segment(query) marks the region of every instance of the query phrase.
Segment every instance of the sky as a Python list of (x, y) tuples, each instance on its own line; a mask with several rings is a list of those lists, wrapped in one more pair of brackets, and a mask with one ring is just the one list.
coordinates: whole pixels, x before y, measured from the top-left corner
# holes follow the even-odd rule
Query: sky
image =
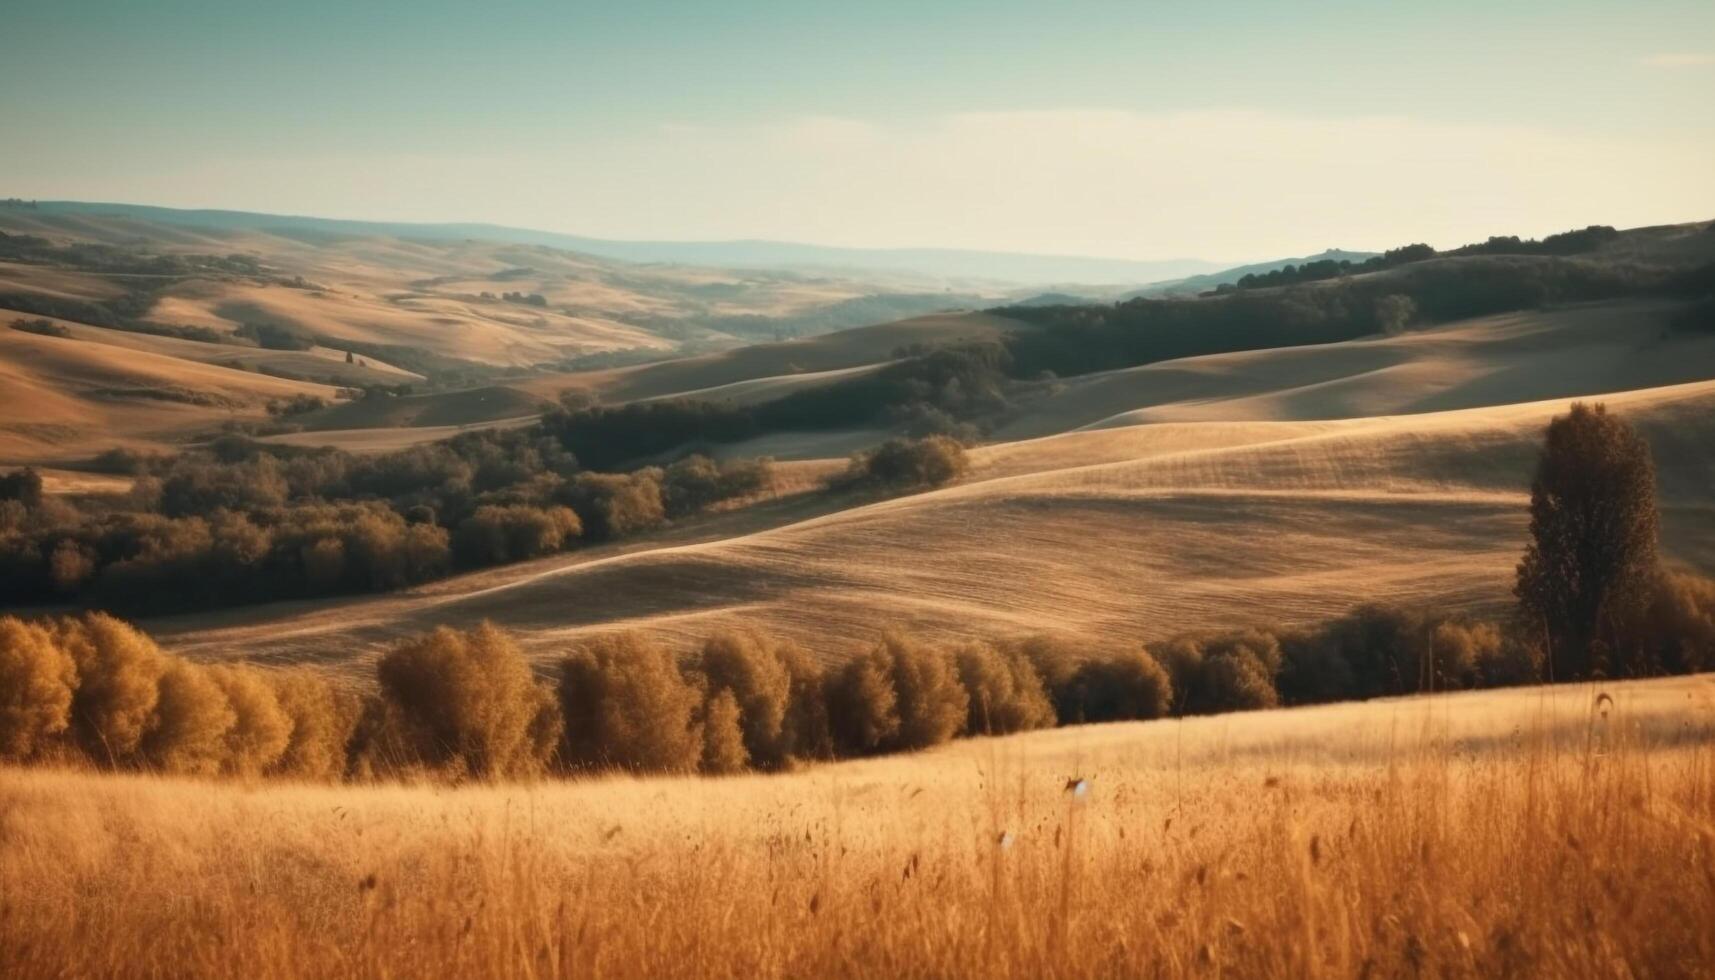
[(1711, 0), (1235, 3), (736, 0), (689, 2), (244, 2), (9, 0), (0, 81), (0, 197), (110, 201), (395, 221), (481, 221), (614, 239), (758, 238), (870, 247), (950, 247), (1143, 259), (1258, 260), (1331, 248), (1378, 249), (1416, 240), (1446, 248), (1499, 233), (1535, 236), (1594, 223), (1628, 226), (1715, 218), (1715, 4)]

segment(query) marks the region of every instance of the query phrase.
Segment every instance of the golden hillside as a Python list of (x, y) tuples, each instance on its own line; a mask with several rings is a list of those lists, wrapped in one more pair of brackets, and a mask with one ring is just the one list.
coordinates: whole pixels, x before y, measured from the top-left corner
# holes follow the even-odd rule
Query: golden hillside
[[(1366, 600), (1401, 600), (1492, 610), (1504, 604), (1524, 538), (1527, 483), (1544, 426), (1569, 400), (1541, 396), (1571, 384), (1637, 423), (1656, 448), (1668, 555), (1704, 569), (1715, 567), (1715, 516), (1706, 491), (1715, 473), (1715, 382), (1673, 383), (1710, 372), (1711, 340), (1663, 337), (1657, 307), (1618, 304), (1468, 322), (1395, 338), (1173, 362), (1069, 384), (1040, 408), (1063, 427), (1100, 422), (1093, 428), (983, 447), (965, 481), (937, 491), (830, 512), (828, 502), (782, 502), (624, 543), (445, 581), (402, 594), (362, 601), (284, 606), (159, 621), (173, 646), (211, 657), (234, 649), (357, 665), (390, 639), (436, 624), (494, 619), (543, 650), (586, 631), (632, 627), (684, 639), (745, 622), (802, 639), (827, 657), (837, 657), (891, 623), (943, 634), (1060, 631), (1098, 639), (1153, 638), (1195, 628), (1319, 619)], [(1113, 413), (1126, 393), (1162, 399), (1133, 414)], [(1183, 398), (1141, 378), (1186, 378)], [(1484, 400), (1483, 406), (1412, 412), (1415, 406)], [(1353, 404), (1380, 414), (1351, 416)]]

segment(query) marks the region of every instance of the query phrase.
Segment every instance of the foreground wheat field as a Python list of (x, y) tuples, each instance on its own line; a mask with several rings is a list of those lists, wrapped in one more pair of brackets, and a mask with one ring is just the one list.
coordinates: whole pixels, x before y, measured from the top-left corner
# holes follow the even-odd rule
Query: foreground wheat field
[(250, 786), (42, 770), (0, 772), (0, 944), (10, 976), (820, 976), (861, 975), (1691, 976), (1715, 959), (1715, 677), (1474, 693), (1194, 719), (1084, 727), (952, 744), (923, 754), (818, 767), (787, 775), (719, 779), (611, 779), (526, 786)]

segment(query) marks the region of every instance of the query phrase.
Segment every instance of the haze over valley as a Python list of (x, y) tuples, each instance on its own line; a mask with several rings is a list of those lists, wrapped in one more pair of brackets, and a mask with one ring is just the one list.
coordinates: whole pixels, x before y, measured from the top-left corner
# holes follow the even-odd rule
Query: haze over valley
[(1715, 9), (1706, 3), (1334, 4), (625, 4), (66, 3), (10, 11), (0, 75), (0, 215), (0, 974), (9, 977), (1692, 977), (1715, 970), (1715, 272)]

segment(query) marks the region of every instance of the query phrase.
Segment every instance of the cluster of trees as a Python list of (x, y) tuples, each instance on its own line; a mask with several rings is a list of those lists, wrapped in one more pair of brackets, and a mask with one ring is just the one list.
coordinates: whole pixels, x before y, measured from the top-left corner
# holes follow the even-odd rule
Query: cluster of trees
[(0, 504), (12, 503), (21, 508), (40, 506), (44, 498), (44, 482), (40, 475), (32, 468), (24, 468), (13, 472), (0, 474)]
[[(717, 633), (683, 656), (639, 633), (615, 633), (581, 643), (538, 674), (509, 635), (487, 624), (463, 632), (444, 627), (403, 641), (381, 657), (369, 692), (350, 692), (309, 671), (192, 663), (161, 652), (145, 635), (103, 614), (37, 621), (0, 618), (0, 762), (67, 762), (183, 773), (312, 779), (422, 777), (460, 781), (608, 771), (717, 774), (788, 769), (808, 762), (919, 750), (963, 736), (998, 735), (1062, 725), (1210, 714), (1409, 693), (1533, 683), (1545, 678), (1545, 654), (1534, 638), (1505, 624), (1440, 617), (1395, 607), (1367, 606), (1313, 628), (1186, 635), (1152, 646), (1102, 647), (1046, 636), (1001, 643), (970, 640), (945, 645), (895, 631), (832, 667), (795, 644), (749, 632)], [(1715, 667), (1715, 581), (1674, 574), (1665, 578), (1645, 634), (1658, 670), (1697, 671)]]
[(211, 328), (196, 326), (161, 324), (142, 319), (151, 304), (145, 292), (136, 291), (102, 302), (87, 301), (67, 296), (32, 292), (0, 293), (0, 307), (41, 317), (50, 317), (132, 332), (217, 344), (232, 342), (229, 336)]
[[(773, 462), (765, 458), (718, 461), (695, 453), (668, 465), (618, 472), (585, 471), (559, 441), (532, 430), (468, 433), (450, 440), (372, 456), (264, 444), (230, 435), (201, 450), (171, 457), (112, 451), (100, 457), (104, 468), (138, 477), (128, 494), (67, 499), (43, 496), (40, 477), (29, 469), (0, 477), (0, 592), (9, 604), (71, 602), (142, 613), (172, 612), (267, 601), (393, 590), (433, 580), (453, 571), (541, 558), (587, 541), (611, 541), (766, 492), (773, 484)], [(897, 439), (855, 455), (835, 487), (904, 493), (942, 485), (968, 469), (964, 448), (952, 438)], [(277, 406), (280, 413), (313, 409), (307, 402)]]
[(362, 707), (357, 698), (334, 687), (323, 674), (308, 669), (272, 670), (237, 665), (203, 666), (162, 652), (148, 637), (108, 615), (96, 615), (32, 622), (0, 617), (0, 759), (11, 761), (85, 762), (104, 767), (212, 775), (334, 779), (348, 771), (348, 748)]
[[(498, 297), (501, 301), (543, 308), (548, 307), (548, 301), (543, 295), (534, 293), (528, 294), (522, 292), (508, 291), (503, 293)], [(492, 300), (496, 298), (493, 293), (484, 291), (479, 295), (482, 299)]]
[(844, 473), (835, 481), (837, 485), (901, 492), (928, 489), (946, 484), (964, 475), (969, 470), (969, 461), (962, 443), (948, 436), (932, 435), (916, 439), (902, 438), (891, 439), (872, 450), (860, 451), (852, 456)]
[(208, 254), (174, 253), (156, 253), (135, 247), (89, 242), (58, 244), (39, 236), (0, 233), (0, 259), (21, 263), (62, 266), (98, 273), (141, 276), (179, 277), (220, 273), (256, 277), (268, 275), (270, 271), (257, 257), (236, 253), (221, 256)]
[[(444, 627), (399, 643), (378, 660), (374, 692), (358, 699), (309, 674), (193, 664), (164, 654), (138, 632), (102, 614), (33, 622), (0, 618), (0, 762), (87, 760), (95, 765), (251, 776), (501, 778), (607, 770), (724, 773), (788, 768), (800, 762), (923, 749), (962, 735), (1004, 734), (1061, 724), (1182, 716), (1413, 693), (1585, 678), (1698, 672), (1715, 668), (1715, 581), (1663, 570), (1657, 556), (1653, 464), (1638, 434), (1599, 406), (1578, 405), (1552, 423), (1533, 487), (1531, 540), (1517, 573), (1518, 612), (1506, 622), (1475, 621), (1374, 604), (1308, 629), (1255, 629), (1181, 636), (1155, 645), (1100, 649), (1045, 637), (1000, 644), (970, 641), (946, 646), (896, 632), (830, 669), (796, 645), (749, 633), (720, 633), (683, 658), (638, 633), (612, 634), (578, 645), (539, 678), (511, 638), (488, 624), (463, 632)], [(575, 532), (579, 517), (568, 508), (542, 515), (493, 505), (472, 516), (481, 526), (462, 547), (533, 548)], [(27, 477), (0, 485), (11, 504), (41, 492)], [(230, 529), (218, 539), (228, 546), (251, 536)]]
[(44, 318), (16, 318), (10, 322), (11, 329), (36, 335), (59, 338), (66, 338), (70, 336), (69, 329)]
[(894, 632), (836, 668), (825, 668), (800, 647), (749, 633), (719, 633), (684, 658), (638, 634), (615, 634), (581, 644), (539, 679), (511, 637), (486, 623), (466, 632), (444, 628), (398, 643), (377, 662), (374, 690), (359, 698), (315, 674), (240, 666), (202, 666), (164, 653), (137, 630), (102, 614), (35, 622), (0, 618), (0, 758), (9, 762), (85, 760), (99, 766), (191, 773), (327, 778), (427, 774), (449, 778), (493, 778), (607, 770), (722, 773), (786, 769), (801, 762), (922, 749), (964, 734), (1001, 734), (1071, 722), (1162, 717), (1172, 707), (1172, 680), (1145, 650), (1093, 656), (1045, 639), (1002, 647), (973, 641), (946, 648)]
[(690, 399), (664, 399), (610, 406), (573, 403), (545, 415), (543, 425), (572, 453), (592, 467), (606, 468), (688, 447), (738, 442), (776, 431), (832, 430), (882, 424), (901, 427), (910, 435), (946, 434), (968, 439), (976, 434), (967, 421), (996, 414), (1007, 406), (1005, 391), (1010, 355), (999, 343), (978, 343), (935, 348), (910, 354), (876, 371), (858, 377), (802, 390), (754, 406)]
[(166, 458), (110, 453), (108, 464), (139, 476), (128, 495), (67, 500), (42, 495), (39, 476), (27, 470), (0, 478), (0, 593), (7, 603), (70, 601), (141, 612), (175, 611), (278, 599), (390, 590), (430, 580), (455, 570), (543, 557), (586, 540), (604, 541), (643, 531), (724, 503), (763, 492), (772, 484), (772, 463), (764, 459), (717, 463), (700, 455), (627, 473), (586, 472), (556, 441), (535, 431), (469, 433), (445, 442), (374, 456), (267, 445), (225, 436), (203, 450)]
[(1485, 241), (1442, 252), (1426, 244), (1417, 243), (1390, 250), (1360, 262), (1326, 259), (1296, 265), (1290, 264), (1271, 272), (1247, 274), (1230, 287), (1223, 287), (1217, 291), (1278, 287), (1360, 273), (1379, 271), (1438, 257), (1490, 255), (1567, 256), (1591, 252), (1619, 237), (1619, 232), (1611, 226), (1593, 226), (1547, 236), (1543, 239), (1521, 239), (1517, 236), (1493, 236)]
[(1715, 264), (1682, 271), (1589, 262), (1552, 256), (1518, 256), (1477, 262), (1406, 264), (1387, 276), (1354, 278), (1278, 290), (1242, 290), (1198, 298), (1138, 298), (1111, 305), (1033, 306), (1000, 309), (995, 313), (1036, 325), (1040, 329), (1015, 333), (1006, 340), (1012, 378), (1031, 378), (1045, 371), (1064, 376), (1128, 367), (1168, 359), (1241, 350), (1338, 342), (1400, 328), (1402, 303), (1410, 303), (1406, 319), (1435, 323), (1560, 303), (1645, 295), (1708, 296)]
[(318, 396), (305, 393), (299, 393), (288, 398), (271, 400), (267, 406), (268, 414), (277, 417), (288, 417), (310, 413), (324, 409), (328, 406), (327, 400)]
[(257, 346), (267, 350), (300, 351), (309, 350), (315, 346), (315, 340), (288, 326), (266, 321), (244, 323), (233, 331), (235, 336), (254, 341)]

